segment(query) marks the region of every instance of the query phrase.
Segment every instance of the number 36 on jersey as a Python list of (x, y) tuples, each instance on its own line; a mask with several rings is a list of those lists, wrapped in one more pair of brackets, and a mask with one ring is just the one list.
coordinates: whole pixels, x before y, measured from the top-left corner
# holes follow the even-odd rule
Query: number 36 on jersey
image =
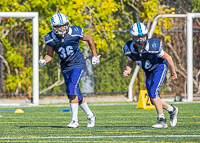
[(65, 58), (70, 55), (73, 55), (74, 54), (74, 50), (72, 46), (67, 46), (66, 48), (62, 47), (59, 47), (58, 52), (59, 52), (59, 56), (63, 58)]

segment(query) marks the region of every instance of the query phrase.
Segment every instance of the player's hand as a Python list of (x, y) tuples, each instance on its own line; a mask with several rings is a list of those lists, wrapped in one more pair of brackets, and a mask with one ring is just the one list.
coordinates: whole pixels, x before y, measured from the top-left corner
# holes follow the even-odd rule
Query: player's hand
[(124, 77), (128, 77), (130, 75), (130, 71), (126, 70), (124, 70), (123, 75)]
[(171, 74), (171, 78), (172, 80), (177, 79), (177, 73), (175, 72)]
[(40, 59), (39, 62), (39, 66), (43, 66), (46, 65), (46, 61), (44, 59)]
[(101, 55), (96, 56), (98, 57), (93, 56), (92, 61), (93, 66), (94, 65), (98, 65), (100, 63), (100, 59)]

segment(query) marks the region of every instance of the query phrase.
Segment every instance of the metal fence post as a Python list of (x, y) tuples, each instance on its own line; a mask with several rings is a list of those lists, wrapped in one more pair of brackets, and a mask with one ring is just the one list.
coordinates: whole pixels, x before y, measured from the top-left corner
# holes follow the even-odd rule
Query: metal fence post
[[(0, 86), (1, 90), (1, 98), (4, 98), (4, 93), (3, 88), (4, 84), (3, 79), (3, 61), (4, 60), (0, 59), (0, 82), (1, 88)], [(4, 45), (0, 44), (0, 53), (3, 57), (3, 46)]]

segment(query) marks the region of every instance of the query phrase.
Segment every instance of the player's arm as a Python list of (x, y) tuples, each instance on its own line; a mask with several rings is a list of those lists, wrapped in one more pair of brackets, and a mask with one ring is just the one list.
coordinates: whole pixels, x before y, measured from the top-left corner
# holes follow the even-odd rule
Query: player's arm
[(124, 77), (128, 77), (130, 74), (132, 70), (133, 64), (133, 60), (131, 59), (129, 59), (126, 66), (126, 70), (124, 70), (123, 75)]
[(95, 45), (93, 40), (92, 37), (91, 37), (86, 34), (85, 33), (82, 39), (83, 41), (87, 41), (89, 45), (89, 46), (91, 49), (93, 56), (97, 57), (97, 55)]
[(44, 59), (46, 62), (47, 63), (51, 61), (54, 53), (54, 49), (50, 46), (48, 46), (48, 48), (46, 56), (45, 55)]
[(47, 54), (45, 55), (44, 59), (40, 59), (39, 61), (39, 65), (42, 66), (43, 66), (47, 63), (51, 61), (53, 56), (54, 51), (52, 47), (50, 46), (48, 46)]
[(93, 56), (92, 60), (92, 64), (95, 65), (99, 64), (100, 62), (99, 57), (100, 59), (100, 55), (97, 55), (96, 50), (96, 48), (93, 40), (92, 37), (91, 37), (86, 34), (85, 33), (82, 39), (83, 41), (87, 41), (92, 52)]
[(164, 53), (164, 54), (161, 58), (166, 60), (170, 69), (171, 73), (171, 79), (176, 79), (177, 78), (177, 74), (175, 70), (175, 67), (173, 62), (172, 57), (165, 52)]

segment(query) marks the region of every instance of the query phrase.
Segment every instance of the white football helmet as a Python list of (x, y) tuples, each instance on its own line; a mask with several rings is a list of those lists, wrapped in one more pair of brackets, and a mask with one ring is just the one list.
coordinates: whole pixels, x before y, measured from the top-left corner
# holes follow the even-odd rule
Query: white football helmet
[[(138, 22), (134, 24), (133, 24), (130, 30), (130, 35), (132, 38), (134, 43), (138, 46), (144, 48), (144, 46), (145, 46), (148, 39), (148, 30), (145, 24)], [(141, 40), (140, 41), (136, 41), (135, 37), (139, 37), (140, 36), (145, 36), (145, 38), (146, 36), (145, 41)]]
[[(56, 35), (64, 37), (64, 35), (68, 32), (69, 28), (69, 21), (67, 17), (67, 16), (62, 13), (57, 13), (52, 16), (50, 21), (53, 31)], [(66, 25), (66, 30), (64, 31), (60, 31), (56, 29), (56, 26), (63, 26), (61, 25)]]

